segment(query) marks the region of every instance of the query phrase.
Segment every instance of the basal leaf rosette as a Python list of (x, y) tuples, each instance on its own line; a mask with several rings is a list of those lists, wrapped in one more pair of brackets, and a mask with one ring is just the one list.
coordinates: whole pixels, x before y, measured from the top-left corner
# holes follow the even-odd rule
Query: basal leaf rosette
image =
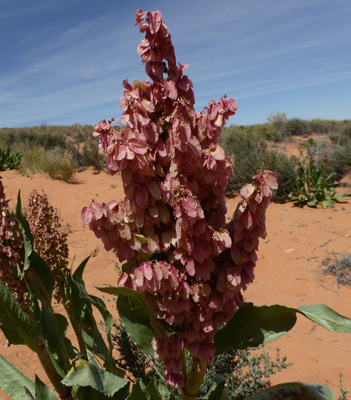
[(184, 73), (187, 65), (177, 64), (170, 34), (159, 12), (144, 12), (138, 9), (136, 23), (146, 36), (137, 48), (151, 81), (134, 81), (132, 86), (126, 79), (123, 83), (124, 95), (120, 100), (123, 128), (113, 126), (113, 120), (101, 122), (95, 125), (93, 134), (99, 136), (100, 147), (107, 155), (107, 166), (110, 174), (121, 173), (125, 195), (123, 201), (99, 204), (95, 202), (82, 210), (82, 219), (102, 241), (106, 249), (114, 251), (120, 261), (131, 267), (119, 277), (118, 285), (142, 292), (156, 317), (164, 320), (179, 333), (167, 338), (155, 338), (154, 347), (157, 356), (163, 357), (167, 381), (172, 384), (185, 385), (181, 373), (182, 353), (186, 347), (196, 361), (211, 362), (214, 352), (213, 340), (218, 325), (229, 320), (243, 303), (242, 292), (254, 278), (254, 267), (257, 259), (258, 239), (266, 235), (265, 212), (277, 183), (273, 171), (258, 171), (251, 184), (245, 185), (241, 191), (242, 200), (234, 214), (231, 222), (226, 222), (227, 209), (224, 193), (233, 171), (231, 163), (217, 141), (222, 127), (236, 112), (237, 106), (234, 100), (225, 96), (218, 101), (211, 100), (202, 112), (195, 113), (193, 84)]

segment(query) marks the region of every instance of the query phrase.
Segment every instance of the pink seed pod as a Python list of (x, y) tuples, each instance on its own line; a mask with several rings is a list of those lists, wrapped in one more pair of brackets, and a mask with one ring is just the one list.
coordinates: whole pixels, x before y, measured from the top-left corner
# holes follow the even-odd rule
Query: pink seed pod
[(195, 100), (192, 82), (184, 72), (188, 66), (177, 62), (170, 34), (160, 12), (136, 11), (136, 24), (145, 37), (136, 49), (151, 81), (135, 80), (131, 85), (127, 80), (123, 80), (123, 95), (119, 102), (123, 113), (121, 119), (122, 127), (113, 126), (113, 119), (95, 124), (93, 135), (99, 135), (100, 148), (107, 156), (107, 166), (110, 174), (121, 173), (125, 196), (123, 201), (98, 204), (94, 202), (82, 210), (82, 219), (104, 244), (106, 249), (114, 251), (121, 262), (135, 264), (118, 278), (118, 286), (131, 288), (142, 292), (155, 316), (165, 321), (179, 332), (168, 339), (156, 338), (154, 344), (155, 354), (163, 359), (167, 382), (184, 385), (181, 373), (181, 350), (174, 352), (180, 342), (183, 349), (188, 348), (195, 359), (211, 362), (214, 352), (212, 341), (219, 323), (227, 322), (243, 303), (242, 293), (253, 279), (259, 239), (266, 234), (265, 212), (277, 183), (272, 171), (258, 171), (251, 184), (245, 185), (241, 191), (242, 199), (230, 223), (226, 221), (226, 209), (225, 191), (233, 172), (232, 164), (218, 143), (218, 138), (224, 125), (237, 111), (237, 103), (224, 95), (219, 101), (210, 100), (204, 110), (198, 113), (194, 109)]

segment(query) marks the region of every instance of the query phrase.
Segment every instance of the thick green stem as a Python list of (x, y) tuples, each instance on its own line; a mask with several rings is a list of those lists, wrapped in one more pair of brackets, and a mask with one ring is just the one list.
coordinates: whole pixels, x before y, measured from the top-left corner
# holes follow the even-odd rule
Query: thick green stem
[(204, 378), (206, 371), (207, 363), (205, 362), (193, 361), (192, 367), (188, 378), (185, 384), (182, 395), (181, 400), (196, 400), (199, 390)]
[(61, 383), (62, 377), (58, 373), (55, 368), (45, 347), (44, 342), (39, 344), (40, 349), (38, 355), (40, 361), (47, 375), (58, 394), (61, 400), (73, 400), (71, 391), (71, 387), (66, 386)]
[(181, 373), (183, 377), (185, 383), (187, 381), (188, 377), (187, 373), (187, 369), (186, 360), (185, 351), (182, 351), (182, 362)]

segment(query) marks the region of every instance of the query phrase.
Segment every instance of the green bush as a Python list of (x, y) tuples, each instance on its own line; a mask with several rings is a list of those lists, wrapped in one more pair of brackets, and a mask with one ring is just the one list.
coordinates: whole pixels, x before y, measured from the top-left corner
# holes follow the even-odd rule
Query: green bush
[(284, 124), (283, 129), (283, 134), (286, 135), (290, 135), (295, 136), (293, 135), (305, 136), (311, 133), (311, 129), (308, 122), (301, 119), (295, 118), (291, 119), (290, 119)]
[(311, 138), (305, 142), (304, 147), (306, 148), (308, 155), (313, 157), (315, 167), (318, 169), (324, 164), (326, 174), (335, 174), (335, 178), (338, 182), (344, 175), (348, 173), (351, 167), (351, 139), (344, 135), (340, 131), (334, 133), (329, 136), (333, 143), (331, 147), (325, 139), (318, 140), (314, 140)]
[(267, 149), (267, 144), (264, 140), (256, 138), (251, 138), (242, 130), (228, 136), (224, 146), (227, 155), (233, 159), (234, 176), (230, 181), (227, 190), (227, 195), (231, 196), (238, 192), (246, 182), (250, 182), (258, 169), (265, 169), (274, 171), (276, 175), (279, 187), (276, 193), (277, 196), (282, 196), (290, 192), (290, 181), (295, 179), (297, 175), (295, 170), (297, 162), (294, 157), (289, 157), (283, 153)]
[(27, 148), (42, 147), (46, 149), (53, 149), (57, 147), (64, 149), (66, 140), (64, 135), (61, 133), (55, 133), (45, 132), (39, 131), (34, 128), (24, 128), (20, 130), (14, 129), (4, 129), (0, 130), (0, 143), (5, 146), (11, 147), (24, 146)]
[(98, 138), (92, 136), (92, 131), (81, 130), (79, 133), (72, 137), (72, 140), (67, 141), (67, 150), (70, 156), (80, 170), (90, 166), (99, 171), (105, 169), (106, 163), (106, 155), (99, 153)]
[(329, 133), (337, 131), (340, 127), (342, 123), (338, 121), (332, 120), (312, 119), (310, 123), (309, 124), (311, 132), (320, 133)]
[(16, 169), (19, 167), (21, 160), (21, 156), (17, 153), (12, 153), (10, 149), (6, 148), (7, 149), (0, 149), (0, 171)]

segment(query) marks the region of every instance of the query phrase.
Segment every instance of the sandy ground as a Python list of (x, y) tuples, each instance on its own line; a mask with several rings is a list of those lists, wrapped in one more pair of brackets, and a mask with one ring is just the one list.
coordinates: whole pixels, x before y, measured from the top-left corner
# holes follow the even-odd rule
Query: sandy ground
[[(245, 294), (245, 299), (259, 305), (281, 304), (293, 307), (298, 307), (304, 304), (315, 304), (324, 303), (343, 315), (351, 317), (351, 287), (337, 288), (333, 277), (322, 275), (320, 265), (330, 252), (351, 252), (351, 200), (347, 203), (339, 204), (333, 209), (315, 209), (294, 207), (292, 203), (282, 204), (271, 204), (267, 217), (268, 238), (261, 241), (255, 281)], [(117, 276), (113, 263), (115, 259), (113, 254), (106, 252), (102, 245), (81, 221), (80, 216), (81, 209), (90, 203), (91, 199), (102, 202), (123, 198), (122, 184), (119, 176), (112, 177), (104, 173), (97, 174), (89, 170), (76, 174), (76, 184), (55, 181), (41, 175), (30, 177), (22, 176), (14, 171), (1, 172), (6, 195), (14, 207), (19, 188), (23, 203), (32, 189), (43, 190), (48, 194), (51, 203), (59, 210), (64, 228), (69, 232), (68, 239), (71, 259), (76, 256), (75, 266), (95, 249), (95, 256), (90, 260), (85, 272), (85, 280), (90, 293), (100, 295), (96, 287), (116, 283)], [(290, 333), (266, 348), (269, 349), (280, 348), (281, 352), (293, 366), (271, 378), (273, 383), (292, 381), (327, 384), (332, 388), (336, 396), (339, 397), (339, 373), (343, 374), (344, 388), (351, 389), (351, 335), (332, 333), (299, 316), (296, 326)], [(5, 338), (0, 336), (0, 353), (31, 377), (36, 373), (45, 380), (39, 364), (35, 359), (35, 355), (22, 346), (4, 347)], [(238, 199), (229, 199), (228, 204), (229, 216), (234, 210)], [(0, 390), (0, 397), (8, 398)], [(270, 355), (275, 356), (275, 350)]]

